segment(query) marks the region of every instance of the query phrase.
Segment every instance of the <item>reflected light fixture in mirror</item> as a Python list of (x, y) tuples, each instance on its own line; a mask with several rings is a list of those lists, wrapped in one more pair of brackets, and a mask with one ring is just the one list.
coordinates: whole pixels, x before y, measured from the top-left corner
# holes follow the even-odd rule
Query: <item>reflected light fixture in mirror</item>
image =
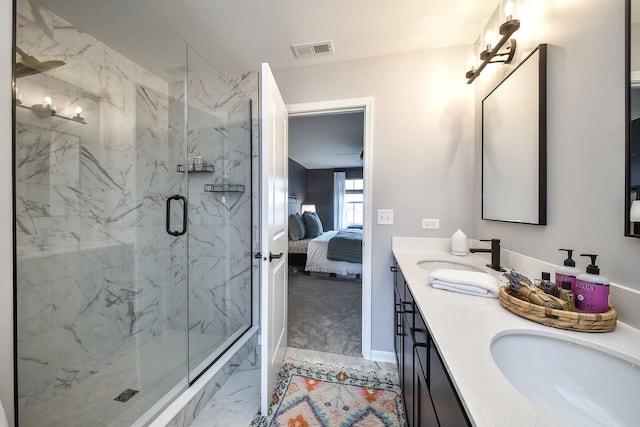
[[(520, 21), (513, 18), (515, 5), (513, 0), (507, 0), (501, 4), (500, 16), (505, 17), (505, 21), (500, 25), (498, 30), (497, 25), (493, 20), (486, 23), (482, 36), (486, 48), (480, 52), (479, 57), (481, 61), (480, 65), (476, 68), (475, 61), (471, 64), (471, 68), (465, 75), (468, 84), (472, 83), (489, 63), (500, 63), (507, 64), (511, 62), (514, 56), (516, 48), (516, 41), (510, 37), (520, 28)], [(496, 43), (496, 30), (502, 36)]]
[(301, 211), (304, 212), (316, 212), (316, 208), (315, 204), (303, 204), (301, 207)]
[(634, 200), (632, 203), (630, 211), (630, 221), (632, 222), (636, 222), (636, 223), (640, 222), (640, 200)]

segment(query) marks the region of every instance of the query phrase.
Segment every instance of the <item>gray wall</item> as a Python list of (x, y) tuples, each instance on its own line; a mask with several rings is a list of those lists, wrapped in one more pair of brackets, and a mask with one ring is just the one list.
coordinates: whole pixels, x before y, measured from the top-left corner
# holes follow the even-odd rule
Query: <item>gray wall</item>
[[(373, 159), (372, 200), (368, 201), (374, 212), (378, 209), (394, 209), (394, 226), (372, 224), (372, 308), (373, 320), (372, 349), (393, 352), (393, 279), (388, 267), (392, 266), (391, 236), (449, 237), (458, 228), (469, 231), (472, 223), (471, 210), (473, 127), (473, 88), (465, 83), (464, 74), (468, 63), (469, 47), (457, 47), (276, 71), (274, 72), (285, 102), (290, 104), (372, 96), (374, 100), (373, 115), (373, 145), (371, 152)], [(429, 231), (421, 229), (421, 218), (440, 218), (441, 230)]]
[(0, 269), (3, 273), (0, 279), (0, 400), (5, 408), (10, 427), (13, 423), (13, 332), (12, 328), (13, 318), (13, 283), (12, 240), (8, 237), (12, 235), (12, 213), (13, 207), (12, 184), (12, 105), (10, 101), (11, 97), (11, 78), (13, 58), (11, 54), (12, 46), (12, 23), (13, 11), (12, 2), (3, 0), (0, 4), (0, 49), (4, 58), (0, 63), (0, 163), (0, 232), (6, 238), (0, 239)]
[[(624, 237), (624, 128), (624, 1), (589, 0), (558, 8), (557, 2), (530, 0), (524, 3), (535, 4), (536, 11), (526, 23), (530, 31), (517, 32), (518, 48), (516, 63), (539, 43), (548, 43), (548, 225), (541, 227), (483, 221), (479, 219), (480, 199), (474, 196), (474, 237), (500, 237), (506, 248), (557, 264), (564, 259), (558, 248), (575, 248), (578, 253), (597, 253), (602, 274), (614, 282), (640, 290), (638, 259), (640, 252), (640, 239)], [(476, 141), (474, 194), (479, 194), (481, 179), (481, 99), (514, 66), (491, 66), (474, 83), (475, 95)], [(587, 259), (578, 257), (577, 268), (585, 268)], [(600, 52), (594, 56), (587, 52)]]
[(316, 204), (316, 211), (323, 225), (324, 231), (333, 229), (333, 183), (334, 177), (332, 169), (313, 169), (307, 171), (307, 195), (305, 203)]
[[(481, 165), (481, 100), (513, 66), (490, 65), (472, 85), (467, 85), (464, 77), (472, 47), (451, 48), (279, 71), (275, 73), (286, 103), (298, 103), (367, 96), (374, 96), (373, 189), (372, 211), (382, 208), (394, 209), (395, 225), (389, 226), (373, 225), (372, 260), (373, 350), (392, 351), (391, 275), (387, 271), (391, 262), (390, 239), (393, 235), (408, 236), (449, 237), (459, 226), (472, 238), (499, 237), (506, 248), (558, 264), (564, 259), (557, 249), (570, 246), (581, 252), (600, 253), (599, 263), (603, 273), (615, 282), (640, 290), (637, 259), (640, 252), (640, 239), (624, 238), (623, 233), (624, 201), (624, 3), (589, 0), (559, 6), (552, 0), (522, 0), (529, 13), (523, 18), (523, 26), (515, 35), (518, 41), (517, 63), (539, 43), (549, 43), (548, 128), (548, 225), (543, 227), (484, 221), (480, 219)], [(441, 230), (430, 232), (420, 229), (420, 218), (441, 218)], [(581, 259), (577, 266), (584, 267), (585, 261)]]
[(288, 190), (290, 196), (297, 196), (302, 204), (305, 200), (306, 196), (307, 178), (307, 169), (298, 163), (293, 160), (289, 158), (288, 163)]

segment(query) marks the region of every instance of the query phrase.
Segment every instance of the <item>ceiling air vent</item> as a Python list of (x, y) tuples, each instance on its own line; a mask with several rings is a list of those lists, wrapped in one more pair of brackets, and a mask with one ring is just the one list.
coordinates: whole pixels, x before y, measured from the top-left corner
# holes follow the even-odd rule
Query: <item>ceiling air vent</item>
[(332, 40), (319, 42), (309, 43), (294, 45), (291, 46), (292, 49), (296, 58), (300, 58), (333, 54), (333, 49)]

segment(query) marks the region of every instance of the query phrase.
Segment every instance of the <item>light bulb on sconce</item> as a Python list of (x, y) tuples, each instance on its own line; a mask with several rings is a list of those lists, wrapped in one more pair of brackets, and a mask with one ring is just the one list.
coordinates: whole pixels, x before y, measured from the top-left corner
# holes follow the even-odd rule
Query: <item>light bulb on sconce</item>
[(473, 71), (476, 68), (477, 62), (475, 55), (472, 54), (470, 57), (469, 62), (470, 69)]
[(517, 30), (520, 26), (520, 20), (512, 18), (516, 9), (516, 4), (519, 0), (504, 0), (503, 6), (504, 20), (500, 27), (499, 31), (501, 35), (511, 34)]
[(35, 117), (41, 118), (41, 119), (53, 116), (55, 113), (55, 107), (52, 107), (52, 100), (50, 96), (45, 96), (42, 104), (36, 104), (31, 107), (31, 111), (37, 116)]
[(75, 116), (72, 117), (72, 120), (83, 123), (86, 123), (84, 118), (81, 116), (82, 110), (83, 109), (79, 106), (78, 105), (75, 109)]
[(511, 21), (513, 18), (514, 5), (512, 1), (508, 0), (505, 4), (504, 8), (504, 12), (506, 17), (505, 21)]
[(491, 47), (493, 43), (494, 37), (494, 36), (493, 32), (490, 30), (486, 32), (485, 37), (486, 50), (491, 50)]

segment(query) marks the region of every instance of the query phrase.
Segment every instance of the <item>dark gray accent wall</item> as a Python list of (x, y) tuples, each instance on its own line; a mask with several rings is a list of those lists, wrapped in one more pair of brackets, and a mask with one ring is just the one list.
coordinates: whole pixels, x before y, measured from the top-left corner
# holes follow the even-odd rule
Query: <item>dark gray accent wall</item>
[(288, 185), (289, 189), (288, 190), (289, 195), (298, 197), (301, 203), (305, 202), (307, 191), (307, 169), (293, 160), (289, 158), (288, 165), (289, 170)]
[(323, 225), (324, 230), (332, 230), (334, 222), (334, 208), (333, 197), (334, 171), (345, 171), (347, 179), (355, 179), (363, 177), (363, 168), (349, 168), (347, 169), (315, 169), (307, 170), (307, 188), (306, 197), (304, 201), (305, 204), (315, 204), (317, 213)]
[(333, 169), (314, 169), (307, 171), (307, 196), (305, 200), (305, 204), (315, 204), (317, 213), (323, 225), (324, 230), (333, 230)]

